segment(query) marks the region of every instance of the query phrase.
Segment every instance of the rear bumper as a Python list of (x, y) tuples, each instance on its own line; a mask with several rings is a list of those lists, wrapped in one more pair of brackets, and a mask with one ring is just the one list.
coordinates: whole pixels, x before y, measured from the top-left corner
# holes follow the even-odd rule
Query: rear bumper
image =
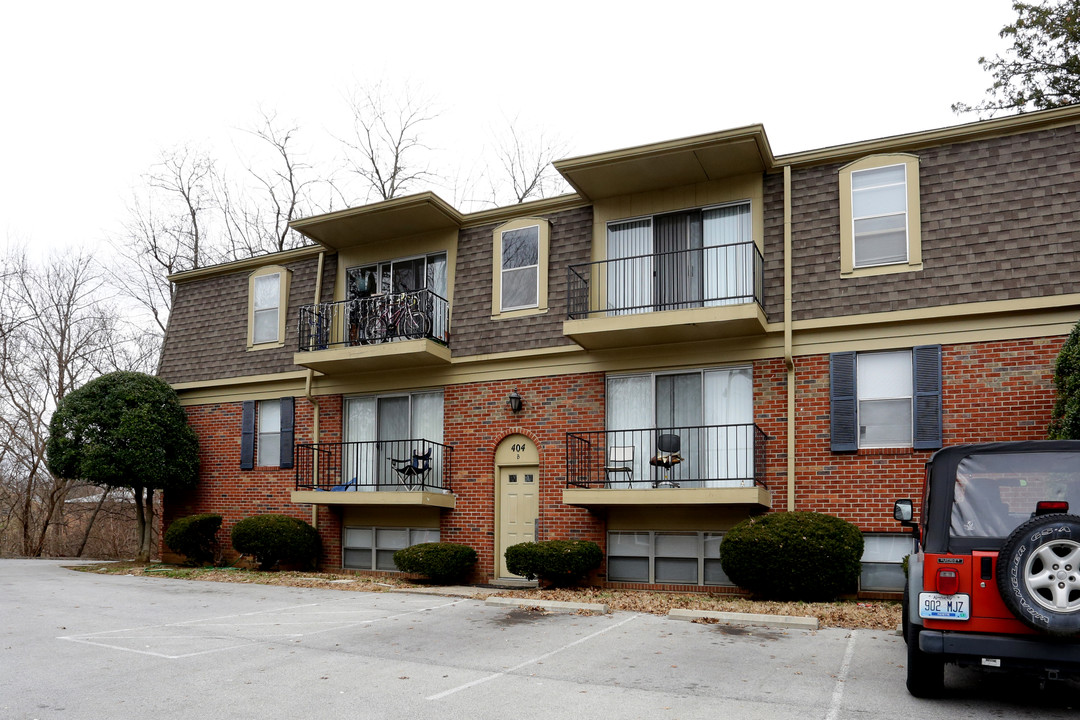
[(1004, 661), (1002, 667), (1028, 667), (1036, 669), (1051, 669), (1076, 675), (1080, 670), (1080, 638), (1058, 638), (1038, 636), (1009, 636), (929, 630), (923, 629), (918, 636), (919, 648), (925, 653), (945, 656), (946, 661), (964, 664), (987, 665), (983, 659)]

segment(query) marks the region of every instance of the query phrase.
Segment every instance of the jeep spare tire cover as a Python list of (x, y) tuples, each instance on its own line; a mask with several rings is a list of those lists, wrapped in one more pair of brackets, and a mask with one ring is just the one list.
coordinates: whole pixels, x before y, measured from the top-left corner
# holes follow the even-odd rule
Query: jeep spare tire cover
[(1030, 627), (1054, 635), (1064, 636), (1080, 633), (1080, 517), (1069, 514), (1054, 514), (1034, 518), (1017, 527), (1005, 541), (997, 562), (997, 584), (1004, 603), (1015, 616)]

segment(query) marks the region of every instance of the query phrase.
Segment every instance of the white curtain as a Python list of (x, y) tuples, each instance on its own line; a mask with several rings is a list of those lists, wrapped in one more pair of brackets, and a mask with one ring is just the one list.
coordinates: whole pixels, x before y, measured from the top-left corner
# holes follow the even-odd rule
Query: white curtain
[(746, 302), (742, 298), (753, 293), (753, 258), (751, 210), (750, 203), (742, 203), (703, 211), (704, 281), (705, 306), (715, 306)]
[[(412, 397), (411, 420), (411, 430), (410, 437), (415, 440), (425, 440), (431, 443), (443, 443), (443, 394), (439, 392), (416, 393)], [(421, 454), (431, 449), (431, 473), (426, 479), (427, 483), (442, 487), (443, 448), (433, 445), (419, 443), (412, 449)]]
[[(374, 446), (370, 444), (354, 445), (344, 445), (342, 464), (343, 475), (342, 483), (356, 482), (358, 491), (375, 491), (375, 459)], [(376, 400), (373, 396), (346, 399), (346, 418), (345, 439), (347, 443), (361, 443), (376, 440)]]
[[(652, 376), (645, 376), (611, 377), (607, 378), (606, 426), (609, 431), (605, 460), (610, 456), (610, 447), (633, 447), (633, 488), (651, 488), (650, 466), (647, 462), (651, 456), (651, 443), (650, 432), (629, 432), (652, 428), (654, 415), (653, 405)], [(616, 482), (624, 478), (617, 476), (612, 478)]]
[(432, 336), (445, 341), (447, 337), (448, 326), (447, 269), (447, 261), (445, 253), (427, 257), (427, 289), (442, 299), (434, 299), (432, 303)]
[[(712, 427), (706, 431), (704, 449), (706, 487), (727, 487), (752, 486), (754, 474), (753, 385), (751, 368), (727, 368), (704, 371), (704, 424), (708, 426), (739, 426), (735, 427)], [(724, 478), (738, 478), (742, 480), (729, 480)]]
[(652, 311), (653, 295), (653, 244), (651, 219), (643, 219), (608, 225), (607, 271), (606, 275), (607, 291), (607, 307), (611, 315), (648, 312)]

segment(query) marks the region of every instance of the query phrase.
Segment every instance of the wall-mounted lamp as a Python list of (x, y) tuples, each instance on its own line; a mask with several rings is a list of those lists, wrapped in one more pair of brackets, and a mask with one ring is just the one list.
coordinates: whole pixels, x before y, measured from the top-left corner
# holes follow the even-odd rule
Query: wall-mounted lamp
[(521, 396), (520, 396), (515, 388), (508, 397), (508, 403), (512, 413), (517, 413), (521, 411), (523, 407), (523, 401)]

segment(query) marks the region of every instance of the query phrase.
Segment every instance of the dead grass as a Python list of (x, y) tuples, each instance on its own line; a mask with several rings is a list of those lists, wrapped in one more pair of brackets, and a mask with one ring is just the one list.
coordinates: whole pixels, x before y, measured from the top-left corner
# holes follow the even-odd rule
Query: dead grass
[[(817, 617), (820, 627), (891, 630), (900, 624), (900, 606), (899, 602), (883, 601), (811, 603), (762, 601), (722, 595), (631, 590), (611, 590), (599, 588), (563, 589), (544, 589), (488, 590), (464, 588), (464, 595), (480, 598), (490, 595), (547, 601), (602, 603), (615, 610), (665, 615), (672, 609), (702, 610), (809, 617)], [(346, 574), (285, 571), (275, 572), (227, 568), (196, 568), (159, 564), (146, 565), (128, 562), (78, 565), (72, 568), (83, 572), (183, 579), (199, 581), (227, 582), (371, 592), (428, 588), (434, 587), (403, 578)]]

